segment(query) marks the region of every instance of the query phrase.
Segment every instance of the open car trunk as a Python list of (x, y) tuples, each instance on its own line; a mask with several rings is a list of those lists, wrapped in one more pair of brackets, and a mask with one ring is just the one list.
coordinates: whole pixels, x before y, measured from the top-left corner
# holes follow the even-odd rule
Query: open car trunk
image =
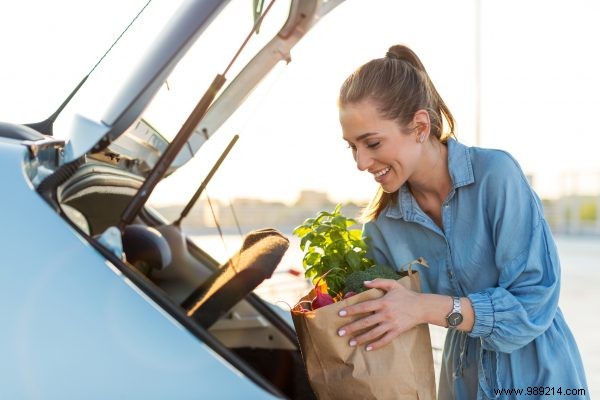
[[(267, 227), (246, 233), (241, 247), (222, 264), (210, 256), (211, 249), (201, 249), (183, 233), (180, 222), (194, 204), (208, 181), (237, 138), (237, 134), (191, 199), (185, 199), (186, 206), (179, 219), (171, 223), (146, 204), (157, 185), (190, 161), (246, 100), (276, 64), (291, 62), (290, 50), (325, 15), (343, 0), (279, 0), (282, 8), (271, 12), (272, 1), (262, 11), (263, 1), (254, 1), (252, 19), (241, 19), (240, 3), (223, 0), (194, 0), (183, 2), (153, 40), (113, 52), (146, 5), (63, 103), (46, 121), (24, 125), (0, 124), (0, 138), (18, 148), (21, 171), (13, 171), (21, 196), (34, 195), (38, 214), (50, 213), (52, 226), (43, 232), (46, 237), (56, 235), (58, 254), (64, 240), (72, 244), (69, 261), (58, 260), (62, 271), (47, 289), (77, 316), (67, 322), (76, 327), (82, 314), (90, 318), (86, 327), (78, 330), (78, 348), (65, 339), (62, 350), (74, 359), (90, 348), (87, 328), (101, 330), (108, 355), (104, 363), (113, 367), (120, 359), (124, 368), (136, 366), (140, 375), (160, 376), (161, 369), (142, 365), (140, 359), (128, 353), (132, 345), (123, 348), (119, 336), (110, 331), (113, 315), (88, 313), (85, 302), (99, 308), (109, 305), (128, 322), (121, 335), (131, 337), (153, 330), (147, 358), (154, 356), (171, 366), (168, 379), (156, 385), (166, 393), (181, 391), (179, 367), (196, 376), (199, 370), (208, 373), (202, 384), (211, 384), (210, 378), (220, 376), (222, 385), (233, 383), (230, 394), (249, 389), (257, 396), (302, 399), (313, 398), (289, 314), (255, 295), (254, 289), (273, 274), (290, 243), (280, 231)], [(110, 102), (86, 93), (98, 110), (87, 113), (64, 107), (85, 87), (92, 72), (106, 79), (121, 74), (98, 65), (112, 61), (126, 67), (128, 79), (116, 86), (97, 77), (97, 85), (114, 96)], [(183, 360), (180, 364), (157, 350), (157, 342), (169, 349), (168, 339), (177, 337)], [(61, 138), (54, 138), (54, 122), (65, 108), (72, 112), (70, 125), (61, 125)], [(77, 288), (79, 297), (59, 292), (65, 280)], [(248, 35), (245, 40), (225, 43), (237, 29)], [(36, 258), (29, 267), (44, 276), (43, 260)], [(52, 354), (46, 351), (36, 354), (35, 362), (50, 362)], [(61, 387), (50, 378), (38, 386), (60, 391)], [(111, 289), (123, 291), (126, 300), (113, 301)], [(102, 274), (105, 281), (91, 296), (86, 296)], [(49, 339), (37, 336), (34, 341), (46, 350)], [(206, 352), (206, 346), (212, 351), (198, 362), (194, 351)], [(70, 364), (63, 366), (62, 372), (78, 374)], [(68, 328), (53, 326), (61, 339)], [(139, 56), (134, 50), (150, 43), (149, 47)], [(48, 316), (48, 310), (38, 305), (36, 312)], [(124, 383), (135, 394), (135, 382)], [(128, 312), (142, 306), (145, 314)], [(253, 52), (244, 50), (256, 39)], [(17, 351), (7, 363), (23, 356)], [(178, 117), (165, 122), (162, 117), (174, 115)], [(169, 333), (153, 332), (162, 326)], [(211, 393), (221, 393), (217, 387), (210, 387)], [(242, 374), (231, 374), (231, 366)], [(267, 13), (278, 16), (268, 20)], [(77, 281), (72, 270), (81, 275)]]
[[(132, 231), (123, 235), (122, 241), (124, 256), (120, 257), (108, 250), (110, 245), (101, 244), (106, 237), (105, 230), (118, 224), (121, 213), (141, 184), (140, 177), (91, 161), (80, 167), (74, 175), (60, 187), (58, 196), (62, 211), (72, 224), (128, 278), (183, 325), (235, 367), (274, 394), (294, 399), (310, 399), (314, 397), (308, 382), (295, 334), (291, 326), (281, 315), (282, 310), (266, 302), (252, 292), (254, 285), (238, 284), (206, 309), (198, 303), (204, 288), (208, 287), (209, 297), (216, 298), (224, 285), (215, 281), (222, 279), (228, 264), (241, 271), (244, 263), (255, 263), (271, 272), (287, 247), (286, 239), (268, 229), (249, 233), (244, 246), (225, 264), (221, 265), (205, 251), (194, 244), (177, 226), (167, 223), (156, 211), (146, 208), (137, 217)], [(156, 236), (145, 236), (146, 232), (156, 233)], [(279, 241), (273, 246), (272, 236)], [(251, 272), (248, 279), (255, 279)], [(189, 312), (196, 306), (195, 312)]]

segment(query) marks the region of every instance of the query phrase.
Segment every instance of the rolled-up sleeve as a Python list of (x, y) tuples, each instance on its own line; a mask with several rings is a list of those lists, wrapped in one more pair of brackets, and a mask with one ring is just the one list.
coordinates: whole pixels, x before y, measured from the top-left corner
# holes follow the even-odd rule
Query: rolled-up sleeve
[(467, 295), (473, 306), (475, 321), (470, 336), (482, 338), (482, 344), (485, 349), (509, 353), (529, 343), (549, 327), (555, 315), (558, 305), (560, 282), (560, 266), (556, 248), (548, 226), (544, 220), (539, 200), (530, 188), (516, 163), (507, 157), (505, 168), (488, 182), (490, 189), (488, 193), (490, 222), (495, 250), (495, 262), (499, 277), (497, 286)]

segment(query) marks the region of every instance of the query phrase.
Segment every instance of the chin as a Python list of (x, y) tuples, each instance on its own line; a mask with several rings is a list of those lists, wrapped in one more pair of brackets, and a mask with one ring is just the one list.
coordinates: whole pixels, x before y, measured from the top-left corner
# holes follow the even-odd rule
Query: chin
[(380, 185), (381, 188), (384, 193), (388, 193), (391, 194), (396, 192), (400, 189), (401, 185)]

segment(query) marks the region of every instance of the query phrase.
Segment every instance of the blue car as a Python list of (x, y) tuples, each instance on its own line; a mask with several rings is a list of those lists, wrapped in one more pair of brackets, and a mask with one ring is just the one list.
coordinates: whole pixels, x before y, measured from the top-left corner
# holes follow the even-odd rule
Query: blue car
[[(47, 120), (25, 124), (0, 122), (0, 172), (3, 188), (0, 198), (2, 216), (0, 303), (0, 399), (227, 399), (314, 398), (307, 380), (294, 329), (279, 309), (253, 294), (254, 288), (273, 273), (289, 244), (284, 234), (268, 228), (251, 231), (225, 264), (215, 261), (210, 250), (197, 247), (180, 226), (235, 140), (235, 136), (202, 181), (189, 184), (199, 185), (176, 220), (169, 220), (148, 206), (148, 199), (165, 178), (192, 159), (201, 147), (225, 124), (276, 63), (289, 61), (289, 51), (309, 29), (341, 1), (328, 0), (293, 0), (272, 6), (254, 0), (254, 16), (247, 1), (193, 0), (184, 2), (163, 28), (144, 22), (145, 9), (101, 60)], [(143, 47), (127, 39), (149, 32), (153, 38)], [(229, 33), (213, 42), (217, 24), (229, 29)], [(235, 33), (246, 28), (245, 37)]]

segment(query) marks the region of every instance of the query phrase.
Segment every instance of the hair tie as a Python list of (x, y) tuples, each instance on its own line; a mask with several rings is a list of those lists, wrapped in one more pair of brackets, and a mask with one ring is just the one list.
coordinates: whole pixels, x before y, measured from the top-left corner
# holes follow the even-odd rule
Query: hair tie
[(400, 60), (400, 58), (395, 53), (388, 51), (387, 52), (385, 56), (387, 58), (396, 60)]

